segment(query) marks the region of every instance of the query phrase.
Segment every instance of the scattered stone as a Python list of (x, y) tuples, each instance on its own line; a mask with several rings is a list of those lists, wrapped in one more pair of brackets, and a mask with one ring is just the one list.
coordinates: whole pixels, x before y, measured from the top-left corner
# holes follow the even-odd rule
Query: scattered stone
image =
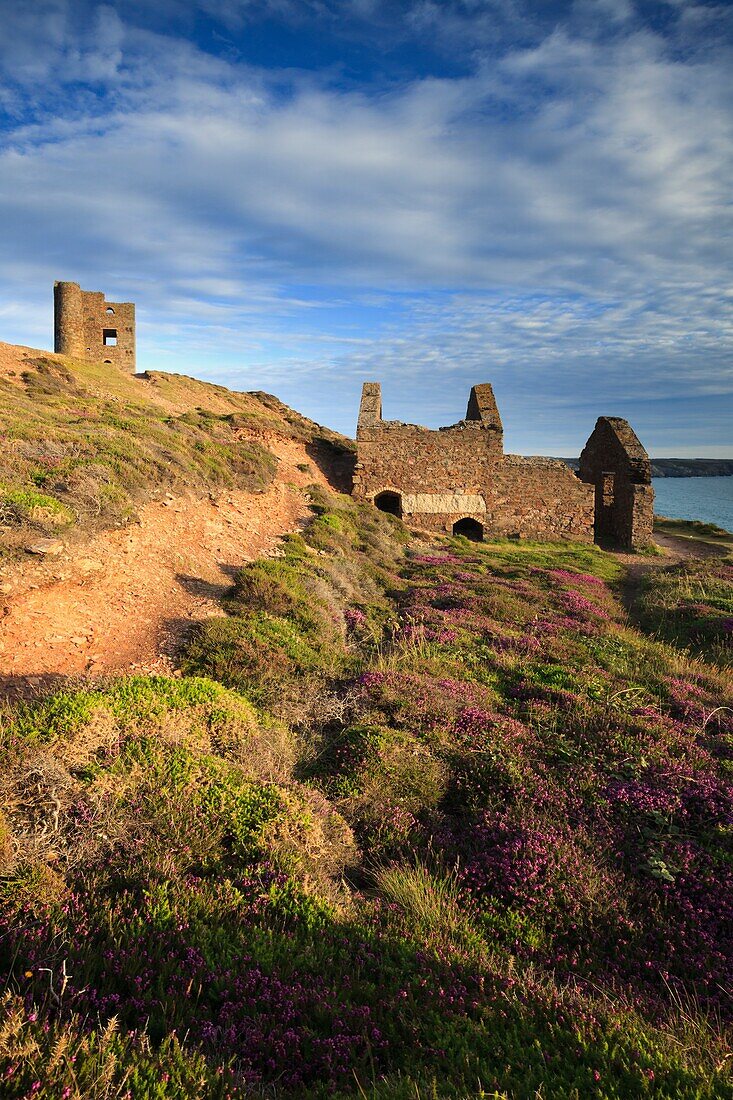
[(0, 595), (6, 595), (10, 594), (13, 590), (13, 584), (10, 582), (4, 581), (0, 583)]
[(80, 558), (77, 563), (79, 570), (84, 573), (98, 572), (104, 569), (104, 565), (102, 562), (95, 559), (87, 558)]
[(36, 555), (43, 556), (56, 556), (62, 553), (65, 548), (64, 542), (60, 539), (44, 538), (27, 545), (25, 548), (26, 552)]

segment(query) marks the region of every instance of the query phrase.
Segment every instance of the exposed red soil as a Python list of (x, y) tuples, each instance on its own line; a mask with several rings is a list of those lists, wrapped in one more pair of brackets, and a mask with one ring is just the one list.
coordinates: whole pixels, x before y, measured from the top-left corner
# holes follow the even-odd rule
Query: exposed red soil
[(30, 362), (42, 355), (50, 359), (58, 358), (51, 353), (25, 346), (8, 344), (0, 340), (0, 378), (18, 384), (22, 384), (22, 372), (28, 368)]
[[(266, 445), (280, 459), (276, 479), (267, 492), (230, 492), (215, 502), (181, 497), (150, 503), (140, 510), (140, 522), (119, 530), (101, 533), (78, 545), (70, 545), (58, 559), (29, 560), (4, 579), (7, 590), (0, 598), (0, 692), (10, 695), (23, 694), (60, 678), (128, 671), (172, 672), (176, 650), (193, 623), (220, 612), (220, 599), (230, 585), (232, 575), (243, 562), (275, 552), (282, 534), (298, 529), (310, 516), (305, 485), (326, 481), (300, 442), (271, 436)], [(308, 471), (298, 470), (297, 464), (308, 464)]]

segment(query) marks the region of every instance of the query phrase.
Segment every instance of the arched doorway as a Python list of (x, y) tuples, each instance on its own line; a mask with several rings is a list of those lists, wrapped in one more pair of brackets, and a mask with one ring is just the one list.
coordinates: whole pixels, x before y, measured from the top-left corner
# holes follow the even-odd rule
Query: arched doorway
[(456, 521), (453, 525), (452, 531), (453, 535), (460, 535), (472, 541), (480, 542), (483, 541), (484, 533), (483, 525), (474, 519), (466, 517)]
[(374, 499), (375, 506), (380, 510), (398, 517), (402, 518), (402, 499), (399, 493), (391, 491), (386, 491), (377, 495)]

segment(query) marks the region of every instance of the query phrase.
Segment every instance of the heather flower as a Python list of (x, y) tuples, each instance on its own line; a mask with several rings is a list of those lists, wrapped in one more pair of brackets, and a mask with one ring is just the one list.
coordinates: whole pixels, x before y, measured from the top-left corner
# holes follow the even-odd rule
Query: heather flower
[(559, 601), (567, 613), (572, 617), (576, 616), (582, 618), (586, 617), (590, 615), (602, 619), (609, 619), (609, 614), (604, 609), (599, 607), (589, 599), (576, 592), (561, 592), (558, 597)]

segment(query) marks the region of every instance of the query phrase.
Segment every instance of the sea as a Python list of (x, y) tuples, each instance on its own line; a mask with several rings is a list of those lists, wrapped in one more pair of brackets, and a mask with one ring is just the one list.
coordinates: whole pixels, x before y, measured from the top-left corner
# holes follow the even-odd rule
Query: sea
[(701, 521), (715, 524), (733, 533), (733, 475), (720, 477), (682, 477), (654, 478), (655, 501), (654, 508), (655, 513), (666, 517)]

